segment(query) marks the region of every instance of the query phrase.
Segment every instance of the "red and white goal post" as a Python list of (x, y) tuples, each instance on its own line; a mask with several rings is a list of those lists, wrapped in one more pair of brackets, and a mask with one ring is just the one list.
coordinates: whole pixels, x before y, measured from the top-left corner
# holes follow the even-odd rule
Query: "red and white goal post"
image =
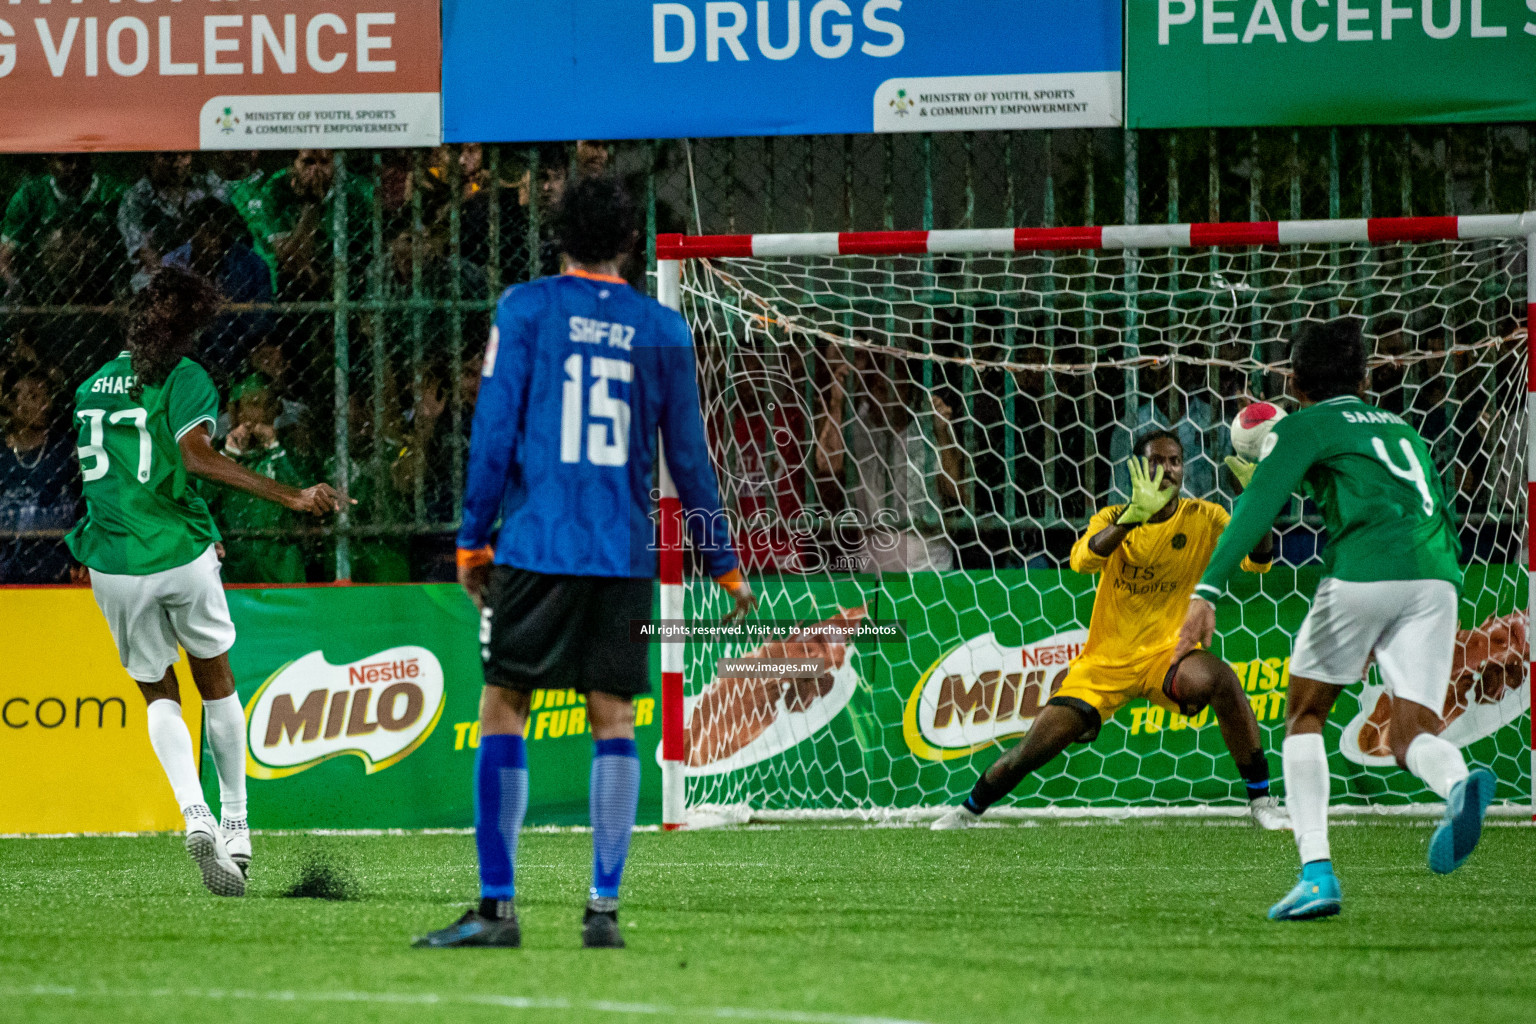
[[(704, 403), (728, 512), (745, 514), (752, 486), (732, 466), (778, 460), (750, 509), (761, 518), (802, 514), (819, 499), (808, 481), (813, 429), (835, 387), (826, 360), (855, 360), (878, 380), (844, 402), (843, 430), (873, 402), (907, 402), (899, 459), (929, 458), (927, 477), (964, 465), (947, 495), (919, 482), (891, 500), (925, 553), (913, 569), (952, 569), (944, 586), (906, 586), (890, 605), (907, 620), (911, 659), (885, 648), (880, 672), (865, 672), (842, 698), (852, 731), (801, 712), (836, 695), (837, 683), (745, 709), (762, 719), (703, 753), (688, 746), (710, 730), (685, 719), (685, 706), (714, 684), (714, 656), (745, 652), (704, 645), (661, 645), (663, 820), (667, 829), (749, 814), (922, 814), (961, 798), (976, 775), (970, 759), (1023, 731), (1029, 683), (968, 689), (971, 711), (934, 710), (935, 676), (966, 650), (1030, 664), (1032, 642), (1075, 625), (1036, 619), (977, 637), (966, 621), (1000, 616), (978, 583), (956, 584), (964, 569), (1039, 567), (1038, 551), (1111, 499), (1124, 451), (1098, 443), (1165, 415), (1203, 446), (1224, 443), (1232, 386), (1269, 398), (1283, 392), (1284, 339), (1297, 321), (1359, 315), (1374, 345), (1372, 386), (1435, 428), (1471, 554), (1462, 618), (1480, 617), (1467, 633), (1460, 728), (1498, 768), (1507, 813), (1531, 792), (1536, 736), (1519, 731), (1531, 690), (1525, 624), (1532, 586), (1510, 588), (1522, 564), (1536, 569), (1527, 523), (1536, 492), (1536, 355), (1530, 329), (1536, 318), (1536, 212), (1515, 215), (1013, 229), (657, 237), (658, 297), (694, 326)], [(1153, 708), (1100, 737), (1097, 760), (1075, 752), (1018, 800), (1025, 812), (1235, 812), (1214, 728), (1194, 742)], [(783, 545), (769, 540), (755, 558), (780, 574), (759, 586), (766, 618), (805, 620), (843, 612), (823, 600), (856, 563), (807, 565), (810, 539), (785, 572)], [(718, 616), (726, 597), (705, 581), (685, 581), (681, 511), (664, 464), (661, 470), (660, 618)], [(1223, 653), (1244, 675), (1272, 751), (1278, 749), (1280, 696), (1263, 659), (1283, 602), (1272, 597), (1240, 612), (1244, 625)], [(730, 381), (745, 354), (754, 373), (780, 374), (781, 394), (804, 399), (789, 439), (763, 443), (738, 407)], [(1420, 798), (1378, 772), (1335, 782), (1334, 800), (1387, 811)], [(1382, 767), (1371, 729), (1368, 686), (1357, 719), (1342, 735), (1351, 765)], [(1008, 585), (1045, 608), (1072, 586), (1047, 573), (1018, 572)], [(868, 453), (852, 441), (834, 484), (855, 507)], [(1230, 486), (1212, 469), (1186, 471), (1186, 492), (1230, 502)], [(1304, 541), (1317, 523), (1297, 517), (1290, 532)], [(1200, 456), (1219, 467), (1222, 450)]]

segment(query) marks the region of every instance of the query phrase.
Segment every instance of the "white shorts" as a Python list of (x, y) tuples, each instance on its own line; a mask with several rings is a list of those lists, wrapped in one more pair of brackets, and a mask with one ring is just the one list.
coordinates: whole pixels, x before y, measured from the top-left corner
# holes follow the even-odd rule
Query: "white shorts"
[(1290, 675), (1342, 686), (1361, 680), (1373, 653), (1387, 691), (1441, 713), (1449, 685), (1458, 624), (1456, 587), (1444, 580), (1387, 581), (1364, 583), (1324, 578), (1298, 634), (1290, 665)]
[(227, 652), (235, 642), (235, 629), (229, 614), (220, 573), (221, 565), (214, 546), (210, 545), (201, 556), (182, 566), (149, 575), (115, 575), (92, 570), (90, 576), (94, 597), (106, 618), (123, 665), (133, 679), (145, 683), (160, 682), (167, 670), (179, 660), (178, 643), (193, 657), (209, 660)]

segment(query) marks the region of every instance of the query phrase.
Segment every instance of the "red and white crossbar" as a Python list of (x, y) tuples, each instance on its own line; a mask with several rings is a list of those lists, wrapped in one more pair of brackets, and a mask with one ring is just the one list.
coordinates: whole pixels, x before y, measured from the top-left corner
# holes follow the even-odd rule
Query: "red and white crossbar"
[(1315, 243), (1368, 243), (1375, 244), (1522, 237), (1536, 233), (1536, 213), (1501, 215), (1353, 219), (1265, 222), (1039, 228), (693, 236), (666, 234), (656, 236), (658, 261), (713, 257), (724, 258), (787, 256), (907, 255), (959, 253), (1150, 249), (1194, 247), (1229, 247)]
[[(1527, 247), (1528, 461), (1528, 522), (1536, 501), (1536, 211), (1516, 214), (1490, 215), (1081, 227), (693, 236), (666, 234), (657, 235), (658, 299), (670, 308), (681, 309), (681, 261), (686, 259), (815, 256), (963, 254), (1079, 250), (1124, 250), (1330, 243), (1394, 244), (1438, 241), (1525, 238)], [(681, 828), (686, 819), (683, 675), (684, 646), (676, 643), (662, 645), (663, 819), (665, 829)], [(661, 467), (661, 617), (683, 618), (683, 575), (681, 510), (663, 459)], [(1536, 611), (1536, 546), (1528, 539), (1531, 609)], [(1536, 781), (1536, 687), (1532, 686), (1532, 777)], [(1536, 817), (1536, 787), (1533, 783), (1533, 821)], [(1528, 667), (1528, 679), (1536, 672), (1535, 662)]]

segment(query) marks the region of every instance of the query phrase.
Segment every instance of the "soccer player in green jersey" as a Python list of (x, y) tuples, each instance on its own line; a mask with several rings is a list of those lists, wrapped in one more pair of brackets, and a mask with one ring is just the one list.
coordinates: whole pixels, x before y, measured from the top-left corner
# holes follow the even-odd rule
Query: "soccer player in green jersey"
[(1283, 758), (1286, 798), (1303, 867), (1297, 886), (1268, 912), (1274, 920), (1301, 920), (1339, 913), (1341, 897), (1328, 846), (1329, 771), (1322, 736), (1323, 725), (1341, 689), (1360, 680), (1373, 656), (1394, 702), (1390, 734), (1395, 761), (1448, 802), (1445, 817), (1429, 843), (1429, 867), (1442, 875), (1457, 868), (1476, 845), (1496, 780), (1486, 769), (1469, 772), (1460, 750), (1436, 734), (1450, 679), (1458, 617), (1459, 543), (1452, 513), (1425, 441), (1398, 416), (1365, 403), (1368, 364), (1357, 320), (1305, 325), (1292, 343), (1292, 387), (1302, 406), (1265, 437), (1258, 465), (1228, 460), (1246, 488), (1190, 602), (1179, 651), (1209, 642), (1214, 626), (1214, 606), (1232, 572), (1299, 488), (1322, 508), (1327, 536), (1322, 580), (1296, 640), (1291, 663)]
[[(245, 792), (245, 721), (226, 655), (236, 638), (221, 584), (217, 526), (193, 485), (194, 476), (242, 490), (298, 511), (319, 515), (337, 511), (345, 498), (324, 483), (300, 490), (255, 474), (212, 449), (209, 434), (218, 414), (218, 394), (207, 372), (187, 356), (222, 301), (205, 278), (166, 267), (134, 298), (127, 329), (128, 348), (86, 380), (76, 391), (75, 410), (86, 513), (66, 539), (73, 554), (89, 570), (93, 594), (106, 618), (124, 666), (147, 700), (150, 740), (187, 822), (186, 847), (212, 893), (243, 896), (251, 855)], [(187, 651), (193, 678), (204, 703), (210, 744), (220, 781), (222, 820), (217, 829), (203, 796), (189, 734), (181, 716), (176, 675), (178, 644)]]

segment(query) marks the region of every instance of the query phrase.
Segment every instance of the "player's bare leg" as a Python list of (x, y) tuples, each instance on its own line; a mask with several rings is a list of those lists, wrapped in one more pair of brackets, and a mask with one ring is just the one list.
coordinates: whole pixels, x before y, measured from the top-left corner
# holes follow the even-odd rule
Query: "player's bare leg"
[(1303, 920), (1339, 914), (1342, 892), (1332, 868), (1327, 831), (1330, 778), (1321, 730), (1343, 686), (1292, 675), (1288, 691), (1286, 733), (1283, 756), (1288, 808), (1302, 864), (1301, 878), (1288, 895), (1268, 911), (1273, 920)]
[(1214, 712), (1223, 740), (1246, 786), (1251, 818), (1256, 825), (1267, 830), (1287, 829), (1290, 823), (1270, 791), (1270, 773), (1256, 717), (1238, 678), (1226, 662), (1206, 651), (1195, 651), (1183, 658), (1167, 687), (1169, 697), (1179, 704), (1184, 715), (1198, 714), (1208, 704)]
[(469, 909), (455, 923), (414, 940), (417, 948), (520, 947), (520, 927), (515, 910), (514, 870), (518, 840), (527, 806), (528, 780), (524, 734), (531, 702), (531, 693), (489, 684), (483, 687), (480, 708), (481, 737), (476, 759), (476, 838), (481, 880), (481, 897), (478, 905)]
[(531, 696), (529, 692), (488, 685), (483, 688), (480, 705), (481, 735), (524, 735), (531, 704)]
[(242, 705), (236, 693), (227, 654), (221, 654), (209, 660), (188, 656), (194, 681), (202, 698), (209, 742), (220, 783), (221, 801), (220, 829), (231, 859), (248, 878), (252, 854), (247, 812), (246, 769), (246, 721)]
[(150, 740), (175, 794), (186, 823), (186, 849), (200, 870), (205, 886), (216, 895), (241, 896), (245, 890), (245, 877), (230, 858), (203, 795), (192, 750), (191, 737), (182, 718), (178, 683), (174, 667), (168, 668), (160, 681), (152, 683), (137, 682), (147, 704)]
[(634, 741), (634, 714), (632, 698), (593, 691), (587, 695), (587, 712), (594, 736), (594, 754), (590, 790), (593, 855), (592, 884), (583, 920), (583, 945), (588, 948), (624, 948), (624, 942), (617, 923), (618, 889), (627, 855), (638, 803), (639, 763)]
[(1077, 708), (1049, 703), (1039, 714), (1024, 739), (1002, 755), (983, 773), (965, 802), (947, 812), (931, 826), (933, 830), (948, 830), (964, 828), (976, 823), (988, 807), (1012, 791), (1027, 775), (1048, 763), (1097, 724)]
[(1469, 773), (1460, 749), (1440, 737), (1441, 719), (1438, 712), (1405, 697), (1394, 696), (1390, 733), (1391, 745), (1396, 763), (1419, 778), (1448, 804), (1444, 819), (1431, 838), (1428, 857), (1430, 869), (1442, 875), (1456, 869), (1474, 849), (1480, 838), (1483, 817), (1493, 796), (1496, 780), (1483, 768)]

